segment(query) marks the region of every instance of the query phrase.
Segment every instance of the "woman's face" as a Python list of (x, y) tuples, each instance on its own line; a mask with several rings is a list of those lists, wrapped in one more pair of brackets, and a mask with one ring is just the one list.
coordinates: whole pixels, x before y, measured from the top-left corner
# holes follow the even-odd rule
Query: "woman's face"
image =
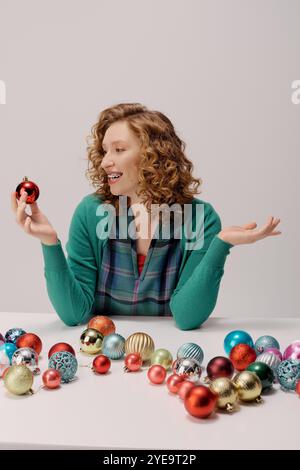
[(107, 130), (104, 136), (102, 144), (104, 155), (100, 166), (104, 169), (108, 176), (108, 183), (110, 186), (110, 190), (113, 195), (124, 195), (130, 198), (131, 203), (136, 203), (138, 200), (136, 193), (138, 186), (138, 169), (140, 157), (140, 144), (138, 138), (130, 129), (125, 121), (112, 124)]

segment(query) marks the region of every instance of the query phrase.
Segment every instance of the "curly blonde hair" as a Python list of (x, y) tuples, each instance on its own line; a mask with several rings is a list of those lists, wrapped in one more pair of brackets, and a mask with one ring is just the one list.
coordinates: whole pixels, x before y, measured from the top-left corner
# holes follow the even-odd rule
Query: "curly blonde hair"
[(92, 127), (91, 134), (87, 139), (88, 145), (88, 168), (85, 175), (97, 189), (95, 194), (100, 196), (105, 201), (112, 204), (118, 211), (118, 196), (112, 194), (107, 180), (107, 176), (101, 165), (104, 154), (102, 147), (104, 136), (109, 126), (118, 121), (126, 121), (130, 129), (138, 138), (141, 145), (140, 154), (141, 158), (138, 177), (139, 185), (138, 195), (148, 209), (150, 204), (170, 204), (177, 203), (181, 205), (191, 202), (194, 195), (199, 193), (198, 189), (202, 182), (201, 178), (192, 177), (193, 165), (184, 152), (186, 145), (178, 136), (171, 121), (161, 112), (151, 110), (139, 103), (121, 103), (103, 110), (100, 114), (98, 120)]

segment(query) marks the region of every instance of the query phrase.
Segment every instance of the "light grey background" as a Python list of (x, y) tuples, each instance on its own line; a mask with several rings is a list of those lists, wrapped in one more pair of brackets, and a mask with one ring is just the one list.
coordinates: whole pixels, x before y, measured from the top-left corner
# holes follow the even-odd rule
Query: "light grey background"
[(300, 105), (292, 104), (292, 82), (300, 78), (300, 5), (299, 1), (240, 1), (113, 0), (50, 0), (0, 0), (0, 79), (6, 81), (7, 103), (0, 106), (1, 208), (0, 280), (1, 284), (0, 311), (53, 312), (46, 290), (40, 242), (20, 230), (10, 209), (10, 193), (26, 174), (41, 188), (40, 206), (55, 227), (65, 247), (70, 220), (75, 207), (84, 195), (93, 191), (84, 175), (86, 167), (86, 138), (100, 111), (106, 107), (120, 102), (135, 101), (164, 112), (173, 122), (180, 136), (187, 144), (187, 153), (195, 165), (195, 174), (204, 180), (200, 198), (211, 202), (220, 215), (224, 226), (255, 221), (261, 226), (270, 214), (281, 218), (282, 236), (265, 239), (253, 245), (234, 247), (228, 257), (214, 316), (300, 316), (299, 281), (299, 133)]

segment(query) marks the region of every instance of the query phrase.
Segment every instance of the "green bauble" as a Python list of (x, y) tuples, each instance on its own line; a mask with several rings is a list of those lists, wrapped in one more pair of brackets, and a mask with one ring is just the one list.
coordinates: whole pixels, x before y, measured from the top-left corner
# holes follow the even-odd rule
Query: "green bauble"
[(273, 370), (266, 364), (262, 362), (253, 362), (248, 366), (246, 370), (253, 372), (258, 376), (261, 381), (262, 385), (262, 391), (271, 387), (273, 383), (275, 378)]
[(156, 349), (152, 354), (150, 360), (151, 358), (151, 365), (158, 364), (163, 366), (166, 370), (170, 370), (173, 360), (173, 358), (171, 354), (168, 350), (164, 349)]

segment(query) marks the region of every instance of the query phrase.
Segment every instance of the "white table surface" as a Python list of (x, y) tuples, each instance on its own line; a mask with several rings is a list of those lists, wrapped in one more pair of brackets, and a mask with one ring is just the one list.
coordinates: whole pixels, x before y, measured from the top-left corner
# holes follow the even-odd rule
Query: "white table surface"
[[(263, 396), (264, 404), (240, 405), (237, 411), (232, 414), (217, 412), (207, 419), (195, 419), (187, 413), (180, 397), (169, 393), (165, 384), (157, 386), (148, 383), (146, 368), (137, 373), (123, 373), (123, 360), (113, 361), (110, 371), (107, 375), (96, 375), (87, 367), (78, 367), (77, 378), (73, 383), (64, 384), (57, 390), (49, 391), (42, 389), (33, 395), (15, 396), (8, 393), (1, 378), (0, 391), (1, 412), (0, 449), (198, 449), (300, 449), (299, 421), (300, 417), (300, 398), (295, 394), (276, 389), (271, 393)], [(294, 340), (300, 338), (300, 319), (294, 318), (278, 319), (246, 318), (242, 319), (224, 318), (210, 318), (200, 330), (182, 331), (176, 328), (171, 318), (145, 317), (133, 318), (113, 316), (117, 332), (125, 337), (137, 331), (143, 331), (151, 335), (157, 348), (166, 348), (175, 356), (179, 346), (186, 342), (197, 342), (204, 350), (204, 367), (213, 356), (224, 355), (223, 342), (225, 336), (230, 330), (241, 329), (248, 331), (255, 341), (262, 334), (270, 334), (278, 339), (283, 349)], [(79, 352), (79, 337), (85, 326), (66, 327), (55, 314), (37, 314), (0, 312), (0, 330), (3, 334), (11, 327), (22, 327), (25, 331), (37, 333), (44, 343), (39, 363), (42, 372), (48, 367), (48, 351), (53, 344), (62, 341), (70, 343), (76, 351), (79, 364), (92, 364), (93, 357)], [(39, 389), (42, 373), (35, 377), (33, 389)]]

